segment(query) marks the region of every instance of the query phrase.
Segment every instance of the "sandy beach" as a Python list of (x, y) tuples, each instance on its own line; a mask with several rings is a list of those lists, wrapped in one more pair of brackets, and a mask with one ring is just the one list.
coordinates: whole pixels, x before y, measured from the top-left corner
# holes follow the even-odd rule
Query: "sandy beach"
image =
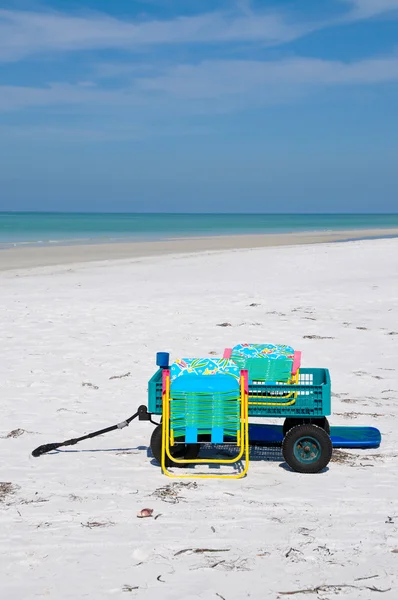
[[(1, 250), (0, 285), (2, 359), (0, 363), (1, 424), (0, 447), (3, 458), (0, 480), (0, 596), (6, 600), (136, 598), (140, 600), (280, 600), (291, 597), (298, 599), (396, 600), (398, 592), (398, 239), (357, 240), (337, 245), (331, 241), (376, 236), (378, 231), (291, 235), (210, 238), (139, 244), (124, 244)], [(254, 449), (247, 478), (235, 481), (210, 480), (180, 486), (163, 476), (148, 447), (152, 424), (134, 422), (130, 427), (36, 459), (30, 453), (36, 446), (77, 436), (124, 420), (147, 400), (147, 382), (156, 369), (155, 353), (169, 350), (171, 357), (221, 355), (224, 349), (241, 342), (286, 343), (303, 352), (302, 366), (329, 368), (332, 380), (332, 425), (374, 425), (384, 437), (378, 450), (336, 450), (327, 470), (317, 475), (298, 475), (287, 468), (278, 449)], [(155, 518), (137, 519), (137, 510), (153, 508)]]
[(234, 235), (181, 238), (162, 241), (131, 242), (58, 245), (51, 245), (36, 247), (29, 245), (9, 248), (0, 250), (0, 271), (18, 268), (32, 268), (41, 266), (62, 265), (85, 262), (96, 262), (154, 256), (162, 256), (168, 254), (182, 254), (213, 251), (219, 251), (280, 246), (325, 243), (367, 238), (378, 238), (392, 236), (398, 237), (398, 228), (376, 229), (319, 231), (296, 233), (252, 235)]

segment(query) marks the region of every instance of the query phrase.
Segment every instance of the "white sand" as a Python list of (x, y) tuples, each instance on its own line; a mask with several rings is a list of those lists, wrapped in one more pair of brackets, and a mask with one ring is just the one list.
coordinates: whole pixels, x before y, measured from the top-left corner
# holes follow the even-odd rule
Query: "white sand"
[[(398, 239), (197, 254), (193, 256), (156, 257), (111, 263), (5, 271), (0, 276), (2, 358), (0, 362), (1, 433), (1, 481), (13, 483), (15, 493), (0, 499), (0, 597), (5, 600), (138, 598), (142, 600), (208, 600), (346, 598), (352, 600), (398, 598), (398, 334), (398, 251)], [(36, 459), (29, 454), (39, 444), (61, 440), (121, 421), (146, 401), (147, 381), (155, 370), (155, 351), (169, 350), (173, 357), (206, 355), (243, 341), (287, 343), (303, 351), (303, 366), (330, 368), (334, 395), (331, 423), (379, 426), (384, 439), (378, 450), (344, 451), (348, 463), (331, 462), (326, 473), (304, 476), (285, 469), (279, 452), (264, 451), (264, 460), (252, 460), (247, 478), (235, 481), (199, 481), (196, 489), (182, 489), (180, 503), (166, 503), (150, 494), (173, 481), (163, 476), (147, 451), (152, 425), (142, 422), (64, 451)], [(158, 519), (136, 519), (138, 509), (152, 507)], [(188, 548), (227, 549), (220, 553), (177, 552)], [(279, 594), (332, 585), (290, 597)], [(5, 437), (16, 428), (25, 430), (19, 437)], [(303, 339), (307, 335), (319, 335), (326, 339)], [(102, 527), (86, 527), (89, 522), (103, 523)], [(109, 379), (130, 372), (129, 378)], [(231, 322), (231, 327), (217, 327), (222, 322)], [(84, 381), (99, 387), (81, 387)]]
[(40, 247), (25, 245), (0, 250), (0, 271), (21, 268), (28, 268), (42, 266), (64, 265), (74, 263), (91, 262), (142, 257), (163, 256), (167, 254), (175, 254), (203, 252), (220, 250), (247, 249), (274, 246), (299, 245), (351, 240), (365, 238), (398, 237), (398, 228), (387, 228), (383, 229), (342, 230), (246, 235), (232, 235), (180, 238), (157, 241), (79, 244), (73, 245), (49, 245)]

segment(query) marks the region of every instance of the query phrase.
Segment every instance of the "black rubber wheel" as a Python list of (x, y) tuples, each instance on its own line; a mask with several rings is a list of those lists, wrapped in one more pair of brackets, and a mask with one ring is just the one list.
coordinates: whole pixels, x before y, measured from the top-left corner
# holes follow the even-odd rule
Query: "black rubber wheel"
[(307, 424), (313, 424), (318, 426), (325, 430), (328, 435), (330, 435), (330, 425), (328, 419), (325, 417), (318, 418), (286, 418), (283, 425), (283, 435), (285, 436), (290, 429), (298, 425)]
[[(171, 455), (179, 459), (184, 458), (190, 460), (197, 458), (200, 448), (200, 444), (176, 444), (175, 446), (170, 448)], [(161, 463), (162, 428), (162, 424), (155, 427), (152, 433), (150, 441), (150, 447), (153, 455), (156, 460)], [(166, 467), (174, 466), (175, 467), (183, 467), (187, 465), (180, 463), (172, 462), (166, 455)]]
[(283, 456), (286, 462), (294, 471), (302, 473), (317, 473), (323, 470), (327, 465), (331, 458), (333, 449), (330, 437), (324, 429), (313, 424), (305, 424), (301, 425), (297, 425), (289, 430), (284, 439), (282, 445), (282, 450)]

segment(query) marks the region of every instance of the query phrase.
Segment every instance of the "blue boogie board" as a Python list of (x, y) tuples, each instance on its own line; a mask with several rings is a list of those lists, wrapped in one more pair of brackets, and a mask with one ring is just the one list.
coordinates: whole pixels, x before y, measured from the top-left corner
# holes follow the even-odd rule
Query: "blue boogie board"
[[(379, 430), (373, 427), (349, 426), (331, 426), (330, 436), (334, 448), (378, 448), (381, 442), (381, 434)], [(281, 444), (283, 440), (283, 430), (281, 425), (261, 424), (249, 424), (249, 441), (251, 445), (270, 445)]]

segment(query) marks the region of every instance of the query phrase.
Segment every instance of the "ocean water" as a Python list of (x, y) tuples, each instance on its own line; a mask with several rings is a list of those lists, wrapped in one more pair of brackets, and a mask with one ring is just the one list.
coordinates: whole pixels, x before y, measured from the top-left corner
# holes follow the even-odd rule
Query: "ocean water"
[(215, 214), (163, 214), (59, 213), (0, 212), (0, 247), (5, 248), (10, 246), (108, 242), (168, 239), (186, 237), (228, 235), (317, 231), (398, 227), (398, 214)]

